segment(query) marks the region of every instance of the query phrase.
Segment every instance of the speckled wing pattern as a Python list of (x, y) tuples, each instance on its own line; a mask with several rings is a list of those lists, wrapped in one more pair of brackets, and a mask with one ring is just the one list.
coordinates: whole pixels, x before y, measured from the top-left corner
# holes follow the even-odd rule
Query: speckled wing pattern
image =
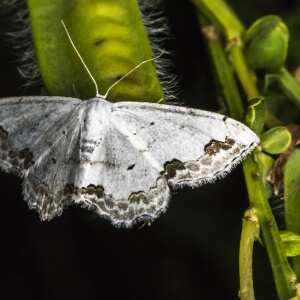
[(101, 215), (111, 220), (114, 225), (130, 227), (137, 220), (146, 220), (151, 221), (167, 208), (170, 195), (170, 188), (186, 185), (197, 186), (224, 176), (260, 143), (258, 137), (246, 126), (236, 121), (221, 115), (196, 109), (166, 105), (135, 102), (125, 102), (111, 103), (101, 98), (94, 98), (87, 101), (72, 98), (56, 97), (22, 97), (0, 99), (0, 166), (2, 170), (20, 175), (24, 181), (24, 196), (30, 207), (40, 212), (41, 219), (46, 220), (61, 214), (65, 206), (72, 203), (79, 203), (89, 208), (93, 208)]

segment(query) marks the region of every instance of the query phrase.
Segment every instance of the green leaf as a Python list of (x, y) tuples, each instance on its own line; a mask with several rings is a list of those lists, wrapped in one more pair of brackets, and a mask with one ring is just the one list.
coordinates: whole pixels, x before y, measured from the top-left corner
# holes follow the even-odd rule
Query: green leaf
[[(298, 111), (294, 112), (294, 116), (297, 112), (299, 116), (300, 104), (300, 86), (296, 79), (284, 68), (282, 68), (278, 73), (274, 74), (266, 74), (265, 78), (264, 87), (264, 94), (265, 96), (268, 92), (268, 95), (273, 96), (271, 95), (270, 95), (270, 91), (274, 90), (278, 95), (280, 92), (280, 95), (284, 94), (286, 96), (286, 100), (290, 100), (298, 110)], [(290, 106), (290, 104), (285, 102), (285, 106)], [(284, 106), (283, 104), (282, 107)]]
[(268, 96), (266, 96), (266, 100), (268, 111), (269, 109), (272, 113), (274, 115), (284, 124), (289, 124), (298, 122), (300, 116), (299, 112), (295, 106), (286, 96), (281, 93), (277, 92), (268, 92)]
[(299, 255), (300, 255), (300, 235), (290, 231), (280, 231), (280, 236), (283, 243), (283, 247), (287, 257), (293, 257)]

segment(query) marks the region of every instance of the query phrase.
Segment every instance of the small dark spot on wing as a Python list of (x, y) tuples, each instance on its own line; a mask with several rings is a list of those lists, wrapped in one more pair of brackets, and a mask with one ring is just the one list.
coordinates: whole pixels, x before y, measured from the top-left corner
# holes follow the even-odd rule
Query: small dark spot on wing
[(30, 149), (25, 149), (21, 151), (19, 157), (24, 160), (24, 163), (23, 164), (25, 169), (27, 169), (33, 165), (34, 165), (34, 161), (32, 160), (33, 158), (33, 154), (28, 150)]
[(66, 185), (63, 191), (64, 196), (65, 195), (69, 194), (73, 194), (74, 192), (74, 185), (72, 184), (68, 185)]
[(7, 140), (8, 133), (0, 126), (0, 141), (4, 141)]
[(222, 150), (226, 150), (224, 151), (231, 149), (234, 144), (235, 144), (235, 140), (228, 138), (226, 138), (225, 142), (221, 142), (219, 141), (213, 140), (208, 144), (205, 147), (205, 153), (211, 156), (215, 155), (221, 151)]
[(195, 110), (190, 108), (189, 110), (188, 108), (188, 114), (193, 116), (197, 115), (196, 114)]
[(141, 191), (142, 192), (132, 193), (129, 198), (130, 199), (128, 199), (130, 203), (135, 203), (139, 204), (141, 201), (146, 204), (149, 204), (150, 202), (150, 201), (147, 197), (145, 193)]
[(128, 208), (128, 203), (124, 202), (122, 202), (118, 204), (118, 208), (123, 211), (126, 211)]
[(82, 194), (95, 195), (100, 199), (104, 198), (104, 190), (101, 186), (97, 186), (90, 184), (92, 185), (90, 185), (85, 188), (86, 187), (81, 188), (81, 192)]
[(178, 160), (175, 159), (170, 162), (167, 162), (165, 165), (165, 173), (164, 171), (165, 176), (167, 179), (168, 180), (175, 177), (176, 175), (176, 171), (178, 170), (182, 170), (186, 169), (183, 163)]
[(110, 209), (112, 209), (115, 205), (114, 201), (109, 197), (105, 197), (104, 200), (105, 205)]
[(130, 165), (127, 169), (128, 170), (132, 170), (135, 166), (135, 164)]
[(8, 157), (10, 158), (14, 158), (14, 157), (18, 156), (18, 151), (14, 149), (9, 149), (8, 153)]

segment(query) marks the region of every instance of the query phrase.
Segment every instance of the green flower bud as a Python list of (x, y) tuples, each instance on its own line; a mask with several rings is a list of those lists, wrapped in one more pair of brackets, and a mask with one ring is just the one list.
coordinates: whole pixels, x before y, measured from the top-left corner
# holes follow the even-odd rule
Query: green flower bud
[(288, 149), (292, 140), (291, 134), (287, 128), (283, 126), (279, 126), (271, 129), (266, 132), (260, 136), (261, 144), (262, 149), (266, 152), (270, 154), (279, 154), (283, 152)]
[(261, 132), (263, 128), (266, 114), (266, 103), (264, 98), (263, 97), (259, 97), (251, 100), (249, 103), (245, 117), (245, 124), (250, 128), (257, 134), (259, 135)]
[(244, 50), (245, 57), (249, 66), (256, 69), (266, 69), (269, 71), (275, 71), (283, 67), (287, 55), (289, 35), (288, 29), (281, 19), (277, 16), (270, 15), (259, 19), (250, 26), (246, 33), (244, 43), (245, 43)]

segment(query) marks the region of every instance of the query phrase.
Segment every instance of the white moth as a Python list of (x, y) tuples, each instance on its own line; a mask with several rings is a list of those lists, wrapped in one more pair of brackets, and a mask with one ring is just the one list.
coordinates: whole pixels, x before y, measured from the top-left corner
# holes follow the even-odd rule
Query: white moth
[(167, 208), (170, 195), (170, 188), (186, 185), (193, 187), (212, 181), (219, 177), (223, 177), (259, 144), (259, 137), (243, 124), (219, 114), (195, 109), (166, 105), (137, 102), (125, 102), (111, 103), (97, 93), (97, 97), (84, 101), (73, 98), (45, 96), (0, 99), (0, 168), (7, 172), (12, 172), (22, 177), (24, 181), (23, 192), (29, 207), (38, 210), (42, 220), (48, 220), (62, 213), (64, 207), (72, 203), (79, 203), (89, 208), (93, 208), (102, 216), (107, 217), (114, 225), (130, 227), (137, 220), (145, 220), (149, 223)]

